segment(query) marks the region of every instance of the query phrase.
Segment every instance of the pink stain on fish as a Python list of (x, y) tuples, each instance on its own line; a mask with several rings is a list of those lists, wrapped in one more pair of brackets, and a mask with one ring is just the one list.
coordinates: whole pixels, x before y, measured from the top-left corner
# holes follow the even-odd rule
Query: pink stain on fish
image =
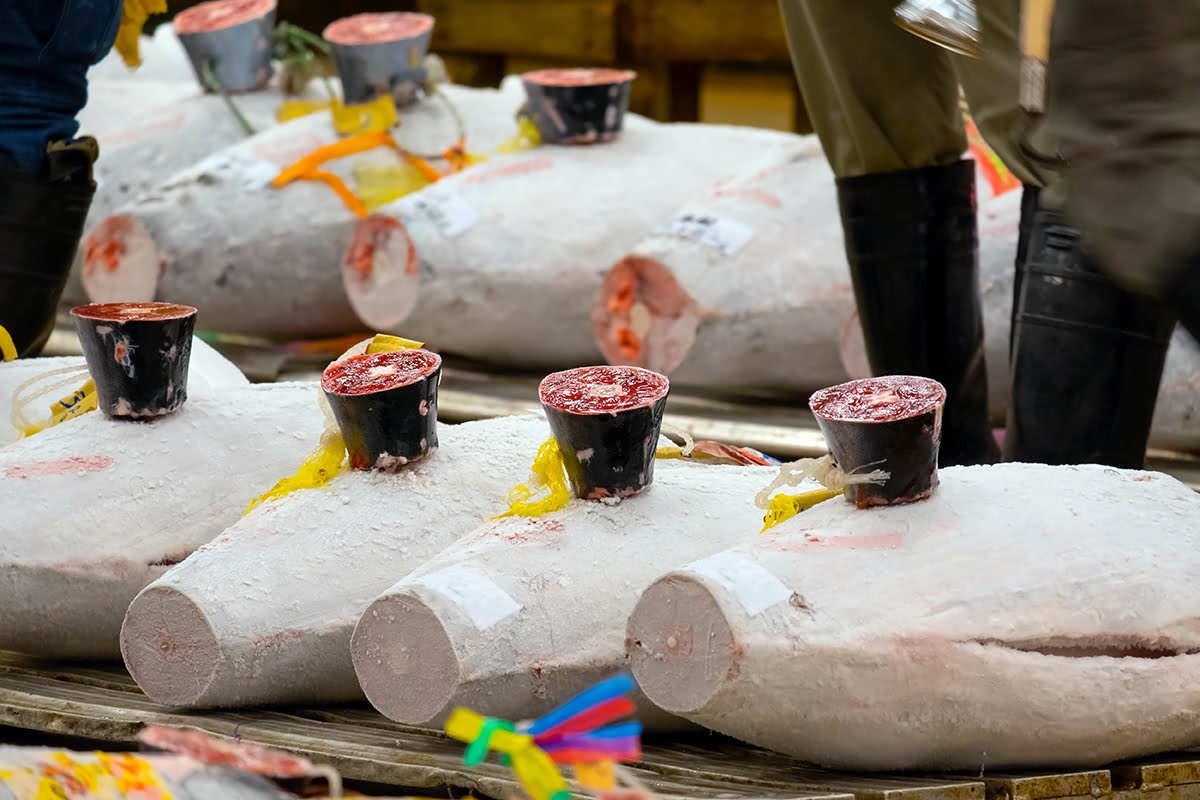
[(777, 196), (757, 187), (752, 189), (719, 189), (714, 192), (713, 197), (718, 198), (726, 197), (737, 198), (759, 203), (772, 210), (777, 210), (783, 208), (783, 203)]
[(798, 532), (791, 531), (777, 535), (764, 536), (761, 545), (768, 549), (781, 552), (803, 552), (820, 549), (842, 550), (879, 551), (897, 550), (904, 545), (904, 535), (899, 532), (878, 535), (856, 536), (837, 536), (821, 537), (805, 532), (802, 537)]
[(100, 472), (110, 467), (113, 462), (112, 458), (105, 456), (92, 456), (90, 457), (74, 457), (36, 462), (9, 467), (4, 472), (6, 478), (24, 479), (76, 473)]
[(554, 163), (553, 159), (549, 157), (542, 157), (520, 163), (494, 169), (484, 172), (471, 173), (464, 180), (468, 183), (484, 183), (495, 179), (518, 176), (547, 170), (553, 167)]

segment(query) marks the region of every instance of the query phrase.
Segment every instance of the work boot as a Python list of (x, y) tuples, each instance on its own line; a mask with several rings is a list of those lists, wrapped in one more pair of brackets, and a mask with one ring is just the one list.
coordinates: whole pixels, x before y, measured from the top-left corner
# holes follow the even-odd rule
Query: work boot
[(1004, 450), (1004, 460), (1052, 464), (1096, 463), (1125, 468), (1142, 468), (1160, 380), (1175, 318), (1163, 302), (1122, 289), (1098, 271), (1081, 246), (1079, 231), (1065, 224), (1057, 213), (1041, 210), (1034, 219), (1012, 338), (1011, 396)]
[(1024, 277), (1030, 237), (1034, 220), (1039, 206), (1040, 188), (1026, 184), (1022, 191), (1022, 196), (1018, 232), (1018, 238), (1014, 269), (1014, 280), (1012, 304), (1010, 315), (1009, 348), (1009, 358), (1012, 358), (1017, 316)]
[(837, 186), (848, 260), (869, 362), (873, 375), (912, 374), (939, 380), (947, 390), (939, 463), (943, 465), (994, 463), (1000, 454), (988, 422), (987, 386), (979, 280), (974, 161), (964, 160), (948, 165), (838, 179)]
[(19, 357), (31, 357), (40, 354), (53, 328), (56, 308), (70, 271), (95, 189), (91, 170), (99, 150), (94, 139), (86, 137), (72, 141), (51, 143), (47, 151), (47, 165), (42, 176), (14, 168), (0, 169), (0, 323), (13, 339)]

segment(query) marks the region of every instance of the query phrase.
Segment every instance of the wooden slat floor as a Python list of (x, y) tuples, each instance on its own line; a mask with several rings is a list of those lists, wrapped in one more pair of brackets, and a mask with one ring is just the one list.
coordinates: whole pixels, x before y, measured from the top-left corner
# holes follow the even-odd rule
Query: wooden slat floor
[[(136, 746), (136, 733), (146, 724), (190, 726), (219, 735), (254, 741), (334, 766), (349, 780), (444, 791), (447, 787), (495, 798), (512, 797), (518, 790), (510, 770), (491, 762), (473, 770), (462, 765), (462, 746), (433, 731), (399, 725), (362, 706), (202, 712), (181, 712), (150, 702), (120, 665), (51, 665), (0, 652), (0, 726), (101, 742), (116, 748)], [(713, 734), (701, 733), (671, 737), (648, 737), (642, 762), (632, 768), (637, 776), (664, 799), (693, 798), (700, 800), (1056, 800), (1200, 800), (1200, 753), (1166, 755), (1096, 770), (946, 775), (856, 775), (820, 769)]]

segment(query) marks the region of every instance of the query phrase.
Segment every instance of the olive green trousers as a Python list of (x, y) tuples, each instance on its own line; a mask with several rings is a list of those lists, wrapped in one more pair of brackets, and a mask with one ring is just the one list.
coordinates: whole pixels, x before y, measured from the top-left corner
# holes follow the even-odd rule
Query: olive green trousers
[(1103, 270), (1128, 289), (1171, 300), (1195, 335), (1199, 327), (1200, 297), (1172, 297), (1200, 292), (1200, 265), (1200, 0), (1057, 0), (1051, 31), (1046, 114), (1034, 121), (1020, 108), (1018, 97), (1020, 0), (977, 0), (982, 57), (959, 56), (910, 34), (892, 22), (896, 0), (779, 0), (794, 63), (810, 116), (835, 175), (845, 177), (953, 163), (964, 155), (967, 144), (959, 102), (959, 86), (984, 139), (1023, 183), (1042, 188), (1041, 205), (1060, 211), (1082, 232), (1088, 250)]

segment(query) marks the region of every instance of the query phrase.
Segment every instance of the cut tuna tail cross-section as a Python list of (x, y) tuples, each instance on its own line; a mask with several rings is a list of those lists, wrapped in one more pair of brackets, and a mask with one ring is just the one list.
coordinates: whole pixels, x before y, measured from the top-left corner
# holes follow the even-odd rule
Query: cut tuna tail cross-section
[(525, 73), (522, 78), (528, 100), (522, 113), (527, 114), (537, 129), (543, 142), (561, 144), (590, 144), (607, 142), (619, 136), (628, 107), (632, 81), (637, 76), (633, 71), (613, 69), (576, 68), (572, 69), (546, 69)]
[(492, 515), (503, 511), (506, 493), (527, 474), (529, 459), (546, 436), (545, 422), (530, 415), (440, 427), (438, 451), (393, 473), (347, 470), (323, 488), (295, 493), (259, 507), (146, 588), (130, 605), (121, 633), (121, 651), (132, 676), (153, 700), (175, 706), (239, 706), (291, 702), (304, 703), (352, 700), (362, 697), (349, 656), (352, 630), (367, 606), (383, 591)]
[(657, 444), (670, 385), (665, 376), (636, 367), (599, 366), (578, 368), (550, 374), (540, 382), (539, 394), (546, 416), (558, 445), (575, 497), (591, 500), (604, 500), (627, 497), (649, 488), (653, 480)]
[[(669, 567), (712, 554), (742, 540), (761, 525), (762, 512), (753, 503), (754, 494), (769, 482), (775, 471), (764, 467), (709, 466), (665, 460), (658, 467), (653, 487), (612, 506), (573, 498), (565, 508), (534, 518), (511, 517), (489, 522), (463, 538), (381, 595), (364, 613), (354, 635), (352, 650), (356, 672), (369, 700), (387, 717), (409, 724), (438, 724), (458, 705), (507, 720), (537, 717), (625, 666), (624, 628), (639, 593)], [(643, 705), (639, 718), (653, 729), (678, 728), (681, 723)], [(704, 634), (698, 630), (695, 641), (678, 642), (679, 649), (701, 648)]]
[[(722, 177), (735, 175), (766, 157), (795, 147), (800, 138), (787, 133), (712, 125), (658, 124), (629, 114), (620, 138), (603, 146), (572, 148), (548, 147), (497, 157), (380, 209), (377, 215), (395, 218), (401, 227), (365, 220), (354, 240), (369, 239), (383, 258), (373, 260), (357, 249), (342, 260), (346, 294), (364, 322), (376, 329), (438, 342), (443, 350), (495, 363), (553, 370), (601, 361), (589, 322), (593, 296), (610, 267), (688, 198), (705, 192)], [(513, 314), (519, 308), (537, 308), (537, 313)]]
[(809, 404), (836, 464), (847, 475), (864, 477), (878, 470), (880, 479), (849, 483), (846, 489), (846, 498), (862, 510), (876, 505), (909, 503), (927, 499), (938, 485), (938, 456), (942, 433), (942, 420), (947, 391), (938, 381), (912, 376), (882, 376), (849, 382), (819, 390), (810, 397)]
[(173, 21), (173, 27), (191, 62), (198, 82), (206, 91), (249, 92), (265, 88), (272, 75), (271, 53), (276, 9), (276, 0), (209, 0), (177, 13)]
[(940, 488), (925, 502), (860, 510), (839, 501), (823, 502), (793, 518), (731, 550), (667, 572), (643, 593), (628, 623), (628, 639), (635, 677), (651, 701), (708, 728), (815, 763), (850, 770), (961, 770), (1098, 766), (1121, 760), (1200, 744), (1200, 525), (1200, 496), (1167, 475), (1091, 466), (1004, 465), (942, 469)]
[(438, 447), (437, 394), (441, 376), (442, 357), (422, 349), (402, 349), (394, 351), (358, 355), (332, 363), (323, 373), (321, 382), (322, 390), (341, 431), (351, 468), (358, 470), (372, 469), (393, 471), (425, 457)]
[(430, 15), (406, 12), (385, 12), (381, 13), (364, 13), (336, 20), (325, 28), (323, 36), (330, 45), (344, 89), (344, 100), (348, 106), (368, 103), (384, 95), (391, 95), (397, 106), (406, 107), (418, 98), (418, 88), (423, 86), (427, 78), (422, 62), (429, 46), (435, 21)]
[[(313, 181), (296, 181), (277, 189), (268, 185), (283, 168), (338, 139), (327, 114), (316, 114), (281, 124), (224, 149), (158, 183), (118, 210), (113, 222), (101, 223), (86, 244), (84, 282), (92, 299), (147, 300), (158, 297), (198, 307), (205, 329), (244, 333), (307, 336), (334, 335), (363, 329), (344, 295), (338, 268), (355, 238), (356, 217), (327, 185)], [(487, 153), (516, 132), (512, 115), (520, 100), (520, 86), (510, 82), (505, 90), (442, 87), (466, 121), (466, 146)], [(409, 109), (395, 138), (404, 147), (421, 154), (441, 153), (459, 138), (452, 114), (440, 103), (429, 100)], [(328, 163), (323, 167), (353, 186), (354, 167), (396, 167), (401, 161), (391, 149), (384, 147)]]
[(313, 384), (280, 383), (230, 389), (204, 398), (197, 396), (173, 414), (147, 422), (123, 423), (93, 412), (0, 449), (0, 495), (21, 500), (7, 505), (0, 519), (0, 648), (49, 657), (110, 658), (119, 654), (118, 633), (126, 610), (138, 591), (238, 519), (253, 497), (296, 468), (319, 436), (323, 419)]
[(71, 310), (71, 316), (96, 389), (98, 409), (103, 413), (114, 418), (144, 419), (171, 413), (186, 403), (192, 337), (196, 316), (195, 307), (169, 303), (111, 303), (79, 306)]

